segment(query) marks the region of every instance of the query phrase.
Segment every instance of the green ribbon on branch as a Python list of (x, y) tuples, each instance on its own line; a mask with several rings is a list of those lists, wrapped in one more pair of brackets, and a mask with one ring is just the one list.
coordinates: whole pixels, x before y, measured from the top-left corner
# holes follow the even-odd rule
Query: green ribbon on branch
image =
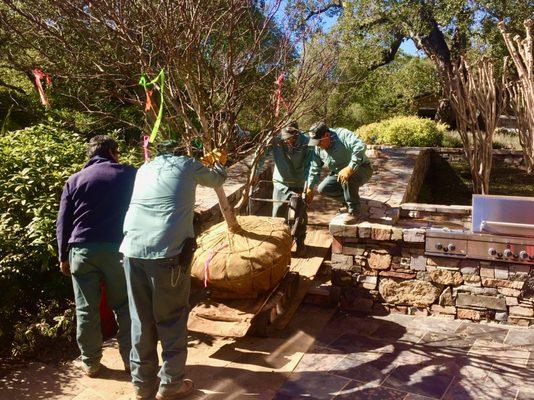
[(152, 129), (151, 136), (150, 134), (149, 142), (153, 142), (157, 136), (161, 122), (163, 114), (164, 98), (164, 94), (165, 78), (164, 69), (161, 69), (158, 75), (152, 80), (147, 82), (147, 77), (143, 74), (140, 79), (139, 84), (143, 86), (146, 90), (150, 87), (154, 85), (159, 81), (159, 85), (160, 99), (159, 109), (156, 120)]

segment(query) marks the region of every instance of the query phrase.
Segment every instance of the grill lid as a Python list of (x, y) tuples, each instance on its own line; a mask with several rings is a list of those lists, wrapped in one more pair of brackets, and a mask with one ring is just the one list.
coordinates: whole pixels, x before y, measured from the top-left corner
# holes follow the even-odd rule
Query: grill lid
[(482, 195), (473, 195), (472, 202), (472, 231), (475, 233), (488, 233), (502, 235), (506, 235), (528, 237), (534, 237), (534, 198), (528, 197), (506, 196)]

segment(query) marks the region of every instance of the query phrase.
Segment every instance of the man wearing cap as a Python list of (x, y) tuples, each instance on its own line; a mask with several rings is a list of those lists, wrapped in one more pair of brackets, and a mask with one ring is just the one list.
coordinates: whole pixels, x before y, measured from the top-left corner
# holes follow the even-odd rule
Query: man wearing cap
[[(193, 381), (184, 378), (187, 353), (187, 321), (189, 313), (190, 261), (194, 247), (193, 220), (196, 188), (198, 184), (209, 187), (221, 186), (227, 176), (221, 164), (225, 164), (226, 156), (223, 152), (209, 152), (206, 163), (211, 163), (211, 169), (195, 159), (179, 155), (176, 141), (167, 141), (158, 147), (158, 154), (154, 159), (140, 167), (136, 178), (131, 200), (124, 224), (124, 239), (119, 250), (123, 253), (132, 324), (132, 350), (130, 356), (132, 380), (138, 399), (152, 399), (167, 400), (185, 397), (193, 391)], [(163, 365), (158, 369), (157, 341), (161, 340)]]
[[(292, 122), (282, 129), (280, 133), (274, 140), (269, 150), (271, 153), (274, 161), (273, 182), (273, 192), (272, 196), (273, 202), (272, 216), (287, 218), (288, 210), (287, 203), (282, 203), (282, 201), (288, 201), (293, 193), (303, 193), (313, 155), (313, 149), (309, 147), (309, 137), (301, 133), (296, 122)], [(295, 239), (297, 246), (297, 255), (300, 256), (305, 252), (305, 242), (306, 233), (307, 215), (304, 209), (304, 222), (299, 226), (295, 235)]]
[[(318, 122), (311, 127), (309, 133), (311, 146), (315, 146), (315, 156), (312, 161), (308, 181), (309, 186), (307, 197), (313, 198), (314, 190), (317, 186), (317, 191), (325, 196), (333, 198), (347, 205), (348, 211), (348, 217), (346, 222), (353, 222), (359, 218), (360, 205), (359, 188), (370, 179), (372, 172), (370, 163), (365, 153), (366, 145), (355, 133), (343, 128), (329, 129), (325, 122)], [(330, 174), (318, 185), (323, 164), (329, 168)]]

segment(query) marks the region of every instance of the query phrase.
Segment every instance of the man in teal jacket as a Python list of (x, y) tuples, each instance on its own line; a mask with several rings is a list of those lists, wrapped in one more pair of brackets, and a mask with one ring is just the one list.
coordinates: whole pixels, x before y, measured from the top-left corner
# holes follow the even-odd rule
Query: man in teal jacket
[[(309, 198), (313, 197), (314, 188), (317, 187), (318, 192), (341, 202), (347, 205), (349, 215), (346, 222), (352, 222), (358, 219), (360, 208), (359, 188), (371, 178), (372, 170), (369, 160), (365, 153), (366, 145), (355, 133), (343, 128), (329, 129), (325, 122), (318, 122), (310, 128), (310, 145), (315, 146), (315, 156), (312, 161), (308, 180), (309, 188)], [(325, 164), (331, 173), (318, 185), (321, 169)]]
[[(185, 397), (194, 390), (192, 381), (184, 378), (187, 349), (187, 321), (189, 313), (190, 265), (183, 259), (193, 250), (188, 245), (194, 237), (193, 222), (195, 198), (195, 191), (198, 184), (210, 187), (221, 186), (226, 177), (224, 169), (217, 162), (213, 168), (208, 168), (195, 159), (174, 154), (175, 142), (169, 142), (159, 148), (159, 155), (138, 170), (131, 200), (124, 224), (124, 239), (119, 250), (123, 253), (132, 325), (132, 350), (130, 356), (132, 380), (138, 399), (151, 399), (155, 396), (161, 400)], [(157, 383), (158, 367), (157, 341), (161, 340), (163, 365), (159, 372), (159, 391)]]
[[(276, 201), (273, 203), (272, 216), (287, 218), (288, 212), (287, 204), (280, 201), (288, 201), (293, 193), (303, 193), (305, 184), (308, 177), (311, 161), (314, 155), (313, 149), (309, 147), (309, 137), (300, 132), (297, 125), (293, 123), (282, 129), (280, 133), (274, 140), (269, 150), (272, 155), (274, 161), (273, 182), (273, 190), (272, 199)], [(304, 244), (306, 233), (307, 216), (305, 212), (304, 217), (304, 222), (300, 225), (295, 234), (295, 239), (297, 246), (297, 255), (302, 255), (305, 249)]]

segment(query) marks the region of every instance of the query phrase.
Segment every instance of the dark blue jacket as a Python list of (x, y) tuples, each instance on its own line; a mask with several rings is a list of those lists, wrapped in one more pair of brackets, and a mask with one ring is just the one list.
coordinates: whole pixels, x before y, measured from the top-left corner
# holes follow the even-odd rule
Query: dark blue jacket
[(119, 164), (109, 157), (95, 156), (89, 160), (82, 170), (70, 176), (65, 185), (62, 193), (56, 231), (60, 261), (68, 260), (68, 245), (73, 243), (108, 242), (120, 244), (123, 238), (123, 222), (131, 197), (136, 173), (136, 169), (130, 166)]

